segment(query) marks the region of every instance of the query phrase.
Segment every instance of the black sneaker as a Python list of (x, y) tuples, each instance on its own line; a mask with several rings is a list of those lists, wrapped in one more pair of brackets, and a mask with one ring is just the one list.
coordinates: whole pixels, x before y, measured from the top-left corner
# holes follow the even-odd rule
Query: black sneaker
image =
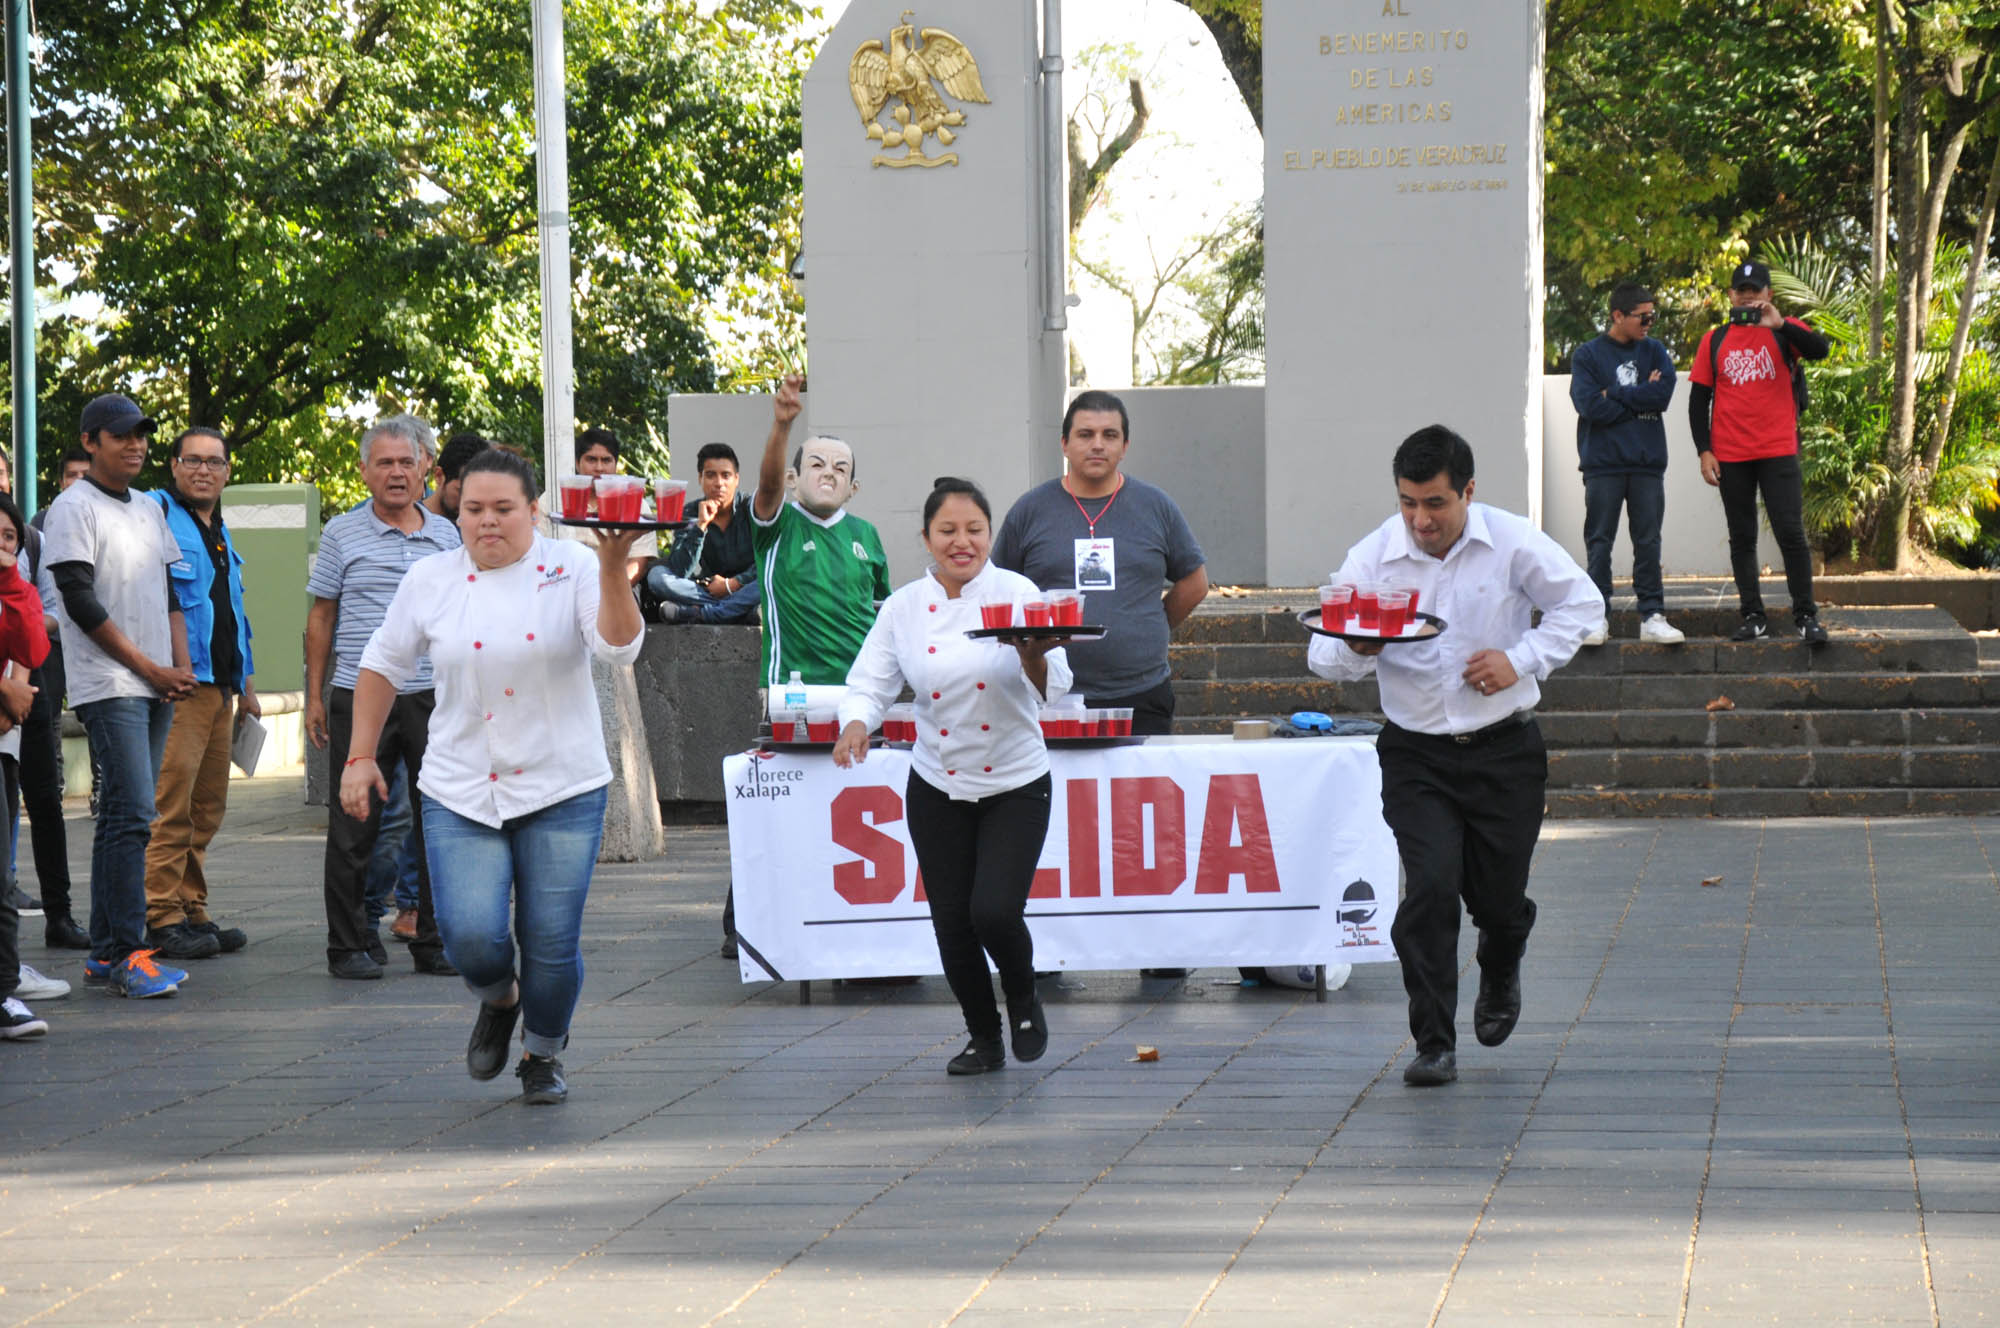
[(560, 1061), (552, 1057), (539, 1057), (531, 1053), (525, 1055), (517, 1066), (516, 1073), (523, 1083), (523, 1102), (529, 1105), (554, 1105), (563, 1103), (568, 1095)]
[(1828, 642), (1828, 633), (1818, 620), (1816, 614), (1806, 614), (1795, 617), (1795, 623), (1799, 636), (1807, 643), (1813, 645), (1822, 645)]
[(221, 953), (235, 953), (245, 948), (247, 944), (247, 935), (241, 928), (223, 927), (211, 920), (198, 923), (192, 922), (185, 924), (192, 931), (213, 937), (218, 941)]
[(45, 925), (45, 947), (53, 949), (88, 950), (90, 946), (89, 935), (70, 917), (66, 915), (47, 918)]
[(511, 1007), (496, 1007), (482, 1001), (468, 1044), (466, 1056), (469, 1074), (475, 1079), (489, 1080), (497, 1076), (504, 1067), (505, 1059), (521, 1009), (518, 999)]
[(1005, 1052), (1000, 1037), (984, 1038), (973, 1036), (963, 1051), (948, 1062), (947, 1073), (956, 1076), (981, 1074), (1002, 1069), (1005, 1063)]
[(1044, 1054), (1048, 1043), (1049, 1034), (1041, 1001), (1037, 997), (1027, 1011), (1017, 1015), (1010, 1011), (1012, 1050), (1016, 1060), (1024, 1063), (1036, 1061)]
[(186, 922), (148, 929), (146, 946), (166, 959), (177, 961), (207, 959), (222, 952), (221, 942), (214, 936), (194, 930)]
[(44, 912), (43, 903), (40, 898), (28, 895), (16, 885), (6, 886), (6, 894), (19, 916), (42, 916)]
[(1762, 612), (1744, 614), (1741, 623), (1730, 636), (1730, 641), (1743, 642), (1767, 639), (1770, 633), (1767, 618)]
[(739, 948), (737, 935), (733, 932), (725, 935), (719, 950), (720, 956), (728, 960), (737, 960), (739, 956)]

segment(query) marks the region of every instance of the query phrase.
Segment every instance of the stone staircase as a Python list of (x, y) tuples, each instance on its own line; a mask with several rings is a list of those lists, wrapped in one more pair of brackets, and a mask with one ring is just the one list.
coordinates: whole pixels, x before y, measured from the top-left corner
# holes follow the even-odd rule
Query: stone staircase
[[(2000, 810), (2000, 645), (1967, 632), (1949, 613), (1929, 605), (1822, 608), (1831, 641), (1818, 649), (1788, 638), (1737, 644), (1723, 638), (1738, 623), (1735, 611), (1708, 594), (1669, 602), (1670, 617), (1689, 637), (1682, 647), (1638, 643), (1636, 614), (1613, 613), (1611, 642), (1585, 650), (1544, 684), (1538, 715), (1550, 751), (1549, 815), (1563, 817), (1681, 815), (1744, 816), (1946, 814)], [(1306, 634), (1294, 615), (1314, 602), (1311, 591), (1259, 591), (1249, 601), (1209, 603), (1177, 631), (1172, 652), (1180, 732), (1228, 732), (1235, 718), (1280, 716), (1302, 709), (1380, 717), (1374, 682), (1337, 684), (1315, 678), (1304, 669)]]

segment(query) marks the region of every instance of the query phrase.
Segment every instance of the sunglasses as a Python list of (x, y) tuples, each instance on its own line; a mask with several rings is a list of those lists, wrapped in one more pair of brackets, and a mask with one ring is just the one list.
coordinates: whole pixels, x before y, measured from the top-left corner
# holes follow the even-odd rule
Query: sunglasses
[(1647, 312), (1635, 316), (1642, 326), (1650, 326), (1657, 319), (1657, 312)]

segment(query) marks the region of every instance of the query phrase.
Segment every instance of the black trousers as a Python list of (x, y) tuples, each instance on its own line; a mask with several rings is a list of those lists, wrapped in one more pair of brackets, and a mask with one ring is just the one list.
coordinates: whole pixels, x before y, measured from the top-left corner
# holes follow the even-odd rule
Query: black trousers
[(1386, 725), (1377, 741), (1385, 819), (1394, 834), (1406, 876), (1405, 892), (1392, 928), (1409, 1004), (1409, 1026), (1420, 1053), (1456, 1049), (1457, 951), (1461, 901), (1480, 931), (1479, 960), (1483, 968), (1502, 973), (1519, 964), (1536, 913), (1525, 892), (1542, 818), (1547, 771), (1546, 751), (1538, 725), (1531, 720), (1466, 744)]
[(1093, 708), (1130, 708), (1134, 709), (1133, 734), (1138, 736), (1171, 734), (1176, 705), (1176, 697), (1171, 678), (1146, 691), (1123, 697), (1090, 695), (1086, 697), (1086, 704)]
[(72, 916), (71, 883), (62, 801), (63, 793), (60, 722), (66, 677), (60, 647), (52, 640), (48, 659), (29, 678), (38, 689), (30, 714), (22, 726), (20, 765), (21, 799), (28, 818), (33, 856), (46, 922)]
[(1732, 567), (1742, 613), (1764, 613), (1759, 580), (1757, 497), (1761, 491), (1765, 513), (1781, 553), (1794, 616), (1815, 614), (1810, 547), (1803, 520), (1803, 478), (1798, 454), (1739, 462), (1721, 462), (1719, 488), (1725, 514)]
[[(329, 802), (323, 885), (328, 925), (327, 953), (330, 961), (349, 953), (368, 951), (371, 939), (381, 944), (367, 918), (365, 900), (367, 867), (379, 833), (382, 811), (380, 799), (373, 799), (367, 820), (356, 820), (342, 809), (338, 793), (340, 778), (350, 746), (353, 726), (353, 690), (335, 687), (326, 706), (332, 792)], [(433, 691), (397, 695), (386, 719), (376, 749), (376, 761), (387, 779), (399, 763), (408, 769), (415, 833), (422, 849), (422, 800), (415, 791), (426, 746), (429, 719), (436, 703)], [(443, 948), (436, 925), (426, 853), (417, 854), (419, 897), (416, 937), (409, 946), (413, 956), (426, 959), (442, 956)]]
[(1052, 780), (1047, 773), (1023, 786), (974, 801), (954, 801), (912, 771), (906, 790), (905, 816), (925, 887), (943, 969), (973, 1037), (997, 1038), (1002, 1030), (985, 956), (991, 956), (1011, 1011), (1025, 1014), (1034, 999), (1033, 943), (1023, 914), (1050, 818)]

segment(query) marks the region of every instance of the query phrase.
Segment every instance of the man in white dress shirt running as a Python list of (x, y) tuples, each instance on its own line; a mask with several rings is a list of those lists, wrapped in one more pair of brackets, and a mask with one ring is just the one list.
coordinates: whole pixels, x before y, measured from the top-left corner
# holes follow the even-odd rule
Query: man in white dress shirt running
[(1495, 1047), (1509, 1036), (1521, 1011), (1520, 961), (1537, 912), (1525, 889), (1542, 818), (1547, 754), (1532, 712), (1540, 697), (1538, 682), (1569, 660), (1606, 610), (1587, 574), (1554, 541), (1517, 515), (1474, 502), (1473, 453), (1462, 437), (1436, 424), (1407, 437), (1392, 462), (1401, 511), (1352, 547), (1332, 580), (1418, 590), (1420, 607), (1447, 623), (1435, 638), (1385, 646), (1315, 636), (1307, 660), (1313, 673), (1340, 681), (1376, 674), (1386, 725), (1378, 741), (1384, 816), (1397, 842), (1407, 881), (1392, 931), (1404, 977), (1417, 1056), (1403, 1074), (1407, 1084), (1433, 1087), (1456, 1080), (1457, 945), (1461, 897), (1479, 932), (1480, 987), (1473, 1014), (1478, 1042)]

